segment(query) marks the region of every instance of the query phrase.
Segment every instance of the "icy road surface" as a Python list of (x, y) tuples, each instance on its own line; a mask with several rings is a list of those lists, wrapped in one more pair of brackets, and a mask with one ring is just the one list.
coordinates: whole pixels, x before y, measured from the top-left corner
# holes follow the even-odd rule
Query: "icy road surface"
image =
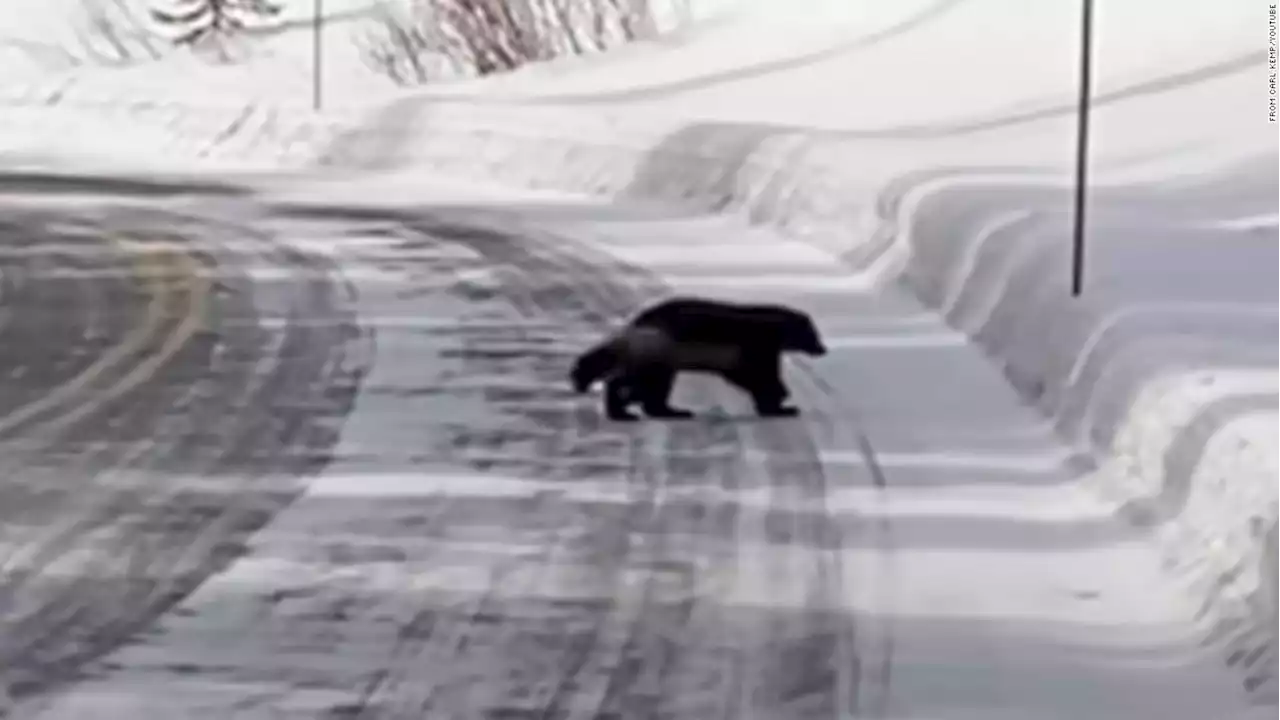
[[(975, 348), (898, 290), (876, 291), (817, 251), (722, 218), (686, 217), (562, 198), (411, 187), (412, 204), (356, 207), (356, 185), (254, 198), (213, 187), (43, 181), (3, 182), (0, 373), (4, 574), (0, 578), (0, 681), (11, 699), (5, 718), (48, 720), (238, 718), (814, 720), (858, 717), (915, 720), (1227, 719), (1244, 716), (1240, 683), (1201, 637), (1150, 547), (1079, 487), (1081, 468)], [(615, 425), (600, 421), (596, 399), (571, 396), (563, 376), (573, 353), (640, 306), (674, 291), (791, 302), (814, 313), (834, 349), (830, 356), (786, 368), (803, 419), (755, 420), (742, 396), (711, 379), (681, 379), (676, 400), (704, 412), (695, 422)]]

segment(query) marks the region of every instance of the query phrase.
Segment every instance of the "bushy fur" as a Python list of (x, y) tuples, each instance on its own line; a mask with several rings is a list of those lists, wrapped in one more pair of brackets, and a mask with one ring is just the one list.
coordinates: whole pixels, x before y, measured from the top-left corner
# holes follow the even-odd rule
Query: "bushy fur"
[(693, 413), (670, 406), (669, 399), (678, 372), (711, 372), (749, 393), (759, 416), (795, 416), (799, 410), (783, 404), (790, 394), (781, 377), (781, 354), (788, 351), (821, 357), (827, 350), (812, 318), (802, 311), (781, 305), (743, 304), (680, 296), (656, 304), (638, 314), (625, 327), (577, 357), (569, 376), (576, 392), (587, 392), (596, 381), (605, 381), (605, 413), (613, 420), (635, 420), (627, 407), (638, 401), (648, 417), (671, 418), (692, 417)]

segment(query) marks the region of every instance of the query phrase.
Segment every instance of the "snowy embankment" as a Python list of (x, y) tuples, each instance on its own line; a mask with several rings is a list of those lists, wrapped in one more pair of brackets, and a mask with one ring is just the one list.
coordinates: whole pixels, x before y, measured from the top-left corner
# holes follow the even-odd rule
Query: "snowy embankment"
[(1071, 52), (1074, 3), (1038, 9), (1023, 31), (992, 39), (982, 54), (950, 54), (947, 48), (973, 45), (996, 16), (1011, 24), (1007, 2), (905, 3), (876, 22), (866, 41), (786, 64), (696, 74), (698, 43), (652, 49), (660, 77), (642, 78), (644, 54), (628, 54), (613, 64), (612, 90), (585, 69), (528, 73), (519, 97), (500, 92), (516, 80), (397, 100), (373, 110), (353, 108), (319, 114), (251, 101), (221, 105), (124, 95), (100, 84), (32, 85), (5, 91), (0, 150), (107, 155), (99, 128), (111, 126), (110, 145), (173, 162), (196, 156), (235, 164), (304, 170), (434, 172), (743, 215), (838, 255), (873, 283), (903, 282), (988, 352), (1027, 399), (1053, 418), (1066, 439), (1092, 454), (1104, 468), (1098, 489), (1135, 523), (1148, 525), (1240, 664), (1265, 685), (1275, 646), (1277, 420), (1276, 137), (1265, 116), (1265, 12), (1167, 11), (1156, 25), (1143, 14), (1099, 17), (1100, 65), (1094, 160), (1097, 177), (1084, 298), (1069, 297), (1068, 176), (1072, 130)]

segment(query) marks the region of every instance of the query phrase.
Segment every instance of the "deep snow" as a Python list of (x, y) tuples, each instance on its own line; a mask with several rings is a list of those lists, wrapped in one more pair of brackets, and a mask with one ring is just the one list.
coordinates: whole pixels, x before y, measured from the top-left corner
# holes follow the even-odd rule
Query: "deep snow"
[[(993, 0), (948, 3), (907, 2), (849, 9), (843, 18), (789, 21), (787, 36), (763, 9), (709, 18), (680, 38), (590, 61), (564, 61), (490, 81), (443, 85), (373, 108), (365, 84), (328, 93), (342, 107), (315, 117), (303, 109), (305, 82), (277, 93), (267, 84), (230, 91), (228, 81), (213, 91), (173, 81), (173, 64), (69, 76), (29, 75), (6, 87), (5, 145), (30, 157), (99, 155), (106, 164), (186, 164), (193, 154), (228, 165), (368, 175), (361, 190), (391, 204), (418, 201), (426, 192), (412, 184), (426, 172), (601, 195), (621, 201), (727, 213), (801, 242), (764, 267), (799, 257), (841, 258), (854, 272), (829, 271), (831, 293), (911, 291), (988, 354), (1022, 396), (1049, 417), (1062, 444), (1094, 457), (1098, 468), (1078, 474), (1078, 482), (1128, 522), (1149, 528), (1189, 605), (1208, 609), (1200, 634), (1221, 657), (1245, 658), (1255, 697), (1275, 703), (1276, 351), (1276, 131), (1266, 120), (1266, 7), (1105, 3), (1098, 17), (1099, 94), (1093, 161), (1098, 172), (1086, 298), (1066, 297), (1066, 173), (1070, 160), (1075, 3), (1014, 4)], [(892, 392), (877, 403), (858, 402), (869, 422), (910, 424), (932, 454), (929, 415)], [(778, 238), (734, 229), (707, 272), (723, 276), (734, 259), (750, 267)], [(575, 237), (607, 235), (613, 224), (585, 222), (563, 231)], [(928, 569), (921, 583), (951, 583), (953, 578), (912, 551)], [(1013, 495), (1008, 513), (1031, 513), (1038, 503)], [(762, 269), (748, 271), (757, 287), (787, 285), (786, 274), (771, 284)], [(962, 411), (978, 420), (996, 409), (975, 400)], [(926, 602), (909, 584), (893, 603)], [(938, 329), (929, 342), (958, 342), (959, 336)], [(56, 88), (62, 88), (58, 104), (34, 108)], [(1140, 565), (1108, 558), (1122, 575)], [(654, 252), (646, 239), (634, 241), (639, 254)], [(667, 251), (687, 262), (686, 243)], [(886, 465), (893, 478), (916, 472)], [(113, 148), (98, 139), (110, 127)]]

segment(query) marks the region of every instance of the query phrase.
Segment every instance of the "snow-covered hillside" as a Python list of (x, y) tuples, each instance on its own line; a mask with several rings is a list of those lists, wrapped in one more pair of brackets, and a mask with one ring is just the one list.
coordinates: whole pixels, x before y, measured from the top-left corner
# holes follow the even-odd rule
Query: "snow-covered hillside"
[[(661, 38), (597, 56), (565, 58), (491, 78), (398, 88), (369, 70), (343, 32), (359, 26), (366, 5), (350, 0), (327, 36), (323, 79), (326, 107), (311, 111), (311, 30), (299, 26), (261, 40), (244, 63), (216, 67), (178, 50), (122, 68), (39, 60), (73, 44), (63, 19), (74, 15), (71, 0), (22, 0), (28, 4), (0, 33), (0, 160), (13, 168), (52, 164), (198, 172), (245, 170), (256, 188), (303, 200), (404, 208), (421, 197), (503, 206), (462, 182), (518, 187), (670, 214), (671, 233), (691, 244), (701, 231), (737, 233), (725, 254), (758, 252), (786, 269), (776, 241), (806, 264), (832, 263), (832, 284), (857, 288), (849, 305), (885, 324), (905, 323), (907, 303), (882, 316), (875, 293), (904, 293), (963, 340), (964, 358), (980, 354), (1049, 425), (1074, 469), (1062, 483), (1083, 491), (1160, 552), (1166, 575), (1189, 605), (1186, 627), (1260, 704), (1275, 709), (1278, 361), (1278, 125), (1268, 118), (1268, 13), (1265, 4), (1099, 2), (1096, 20), (1096, 89), (1091, 160), (1094, 181), (1084, 297), (1069, 295), (1070, 213), (1079, 2), (995, 0), (808, 1), (805, 6), (761, 0), (696, 4), (685, 22)], [(644, 255), (663, 223), (550, 219), (524, 217), (538, 232), (599, 240), (611, 253)], [(871, 425), (898, 440), (899, 419), (926, 425), (924, 398), (875, 387)], [(940, 504), (980, 508), (973, 517), (1034, 515), (1046, 508), (1017, 493), (986, 502), (948, 487)], [(944, 594), (940, 565), (922, 561), (902, 587)], [(445, 199), (426, 179), (455, 178), (463, 199)], [(907, 504), (927, 516), (928, 501), (913, 493)], [(309, 5), (295, 2), (290, 17), (305, 19)], [(1099, 609), (1101, 625), (1125, 618)], [(876, 360), (862, 370), (891, 377)], [(918, 611), (926, 597), (898, 598)], [(915, 372), (947, 373), (924, 362)], [(978, 365), (957, 360), (967, 378)], [(902, 436), (931, 439), (932, 428)]]

